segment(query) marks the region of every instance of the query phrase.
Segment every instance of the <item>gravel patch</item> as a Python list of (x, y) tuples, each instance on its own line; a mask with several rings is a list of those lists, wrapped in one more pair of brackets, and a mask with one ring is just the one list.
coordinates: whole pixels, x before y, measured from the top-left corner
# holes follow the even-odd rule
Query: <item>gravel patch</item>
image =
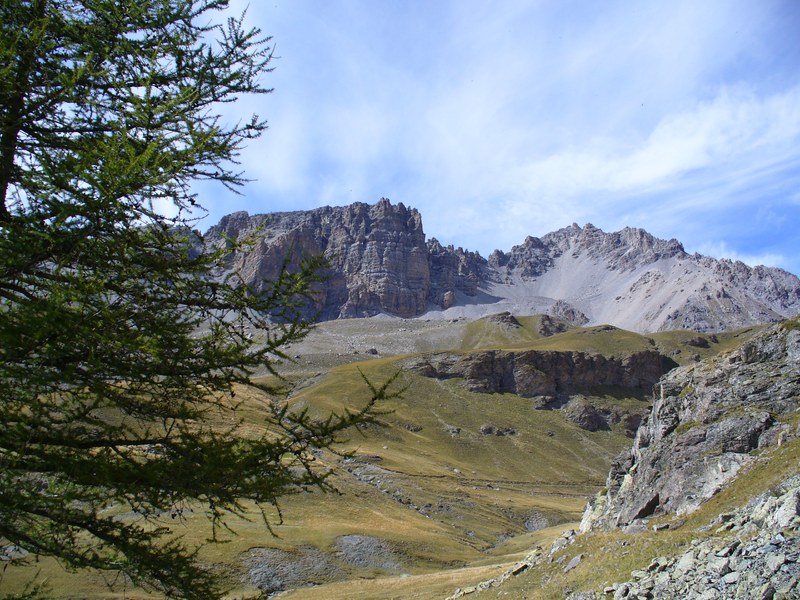
[(310, 547), (303, 547), (291, 552), (272, 548), (254, 548), (243, 554), (242, 561), (247, 571), (246, 581), (263, 592), (269, 593), (339, 580), (346, 577), (346, 573), (338, 566), (330, 555)]
[(349, 565), (361, 568), (376, 568), (388, 571), (398, 572), (403, 569), (395, 550), (389, 542), (376, 537), (360, 535), (347, 535), (337, 538), (335, 545), (338, 558)]

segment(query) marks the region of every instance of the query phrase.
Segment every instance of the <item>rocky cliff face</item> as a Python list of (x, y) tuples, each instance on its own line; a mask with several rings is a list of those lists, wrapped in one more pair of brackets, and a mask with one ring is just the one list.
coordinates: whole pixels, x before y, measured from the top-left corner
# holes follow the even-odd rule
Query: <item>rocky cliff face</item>
[(661, 380), (652, 410), (638, 430), (632, 449), (617, 458), (608, 477), (606, 494), (598, 497), (584, 515), (582, 530), (630, 525), (633, 521), (662, 513), (685, 514), (695, 510), (737, 476), (740, 470), (754, 460), (753, 451), (781, 442), (800, 433), (784, 423), (785, 417), (800, 409), (800, 330), (777, 325), (749, 342), (735, 352), (715, 360), (698, 363), (673, 370)]
[(488, 279), (489, 273), (486, 262), (478, 253), (466, 251), (460, 247), (456, 249), (452, 246), (444, 247), (434, 238), (427, 243), (431, 276), (431, 286), (429, 294), (429, 300), (432, 304), (445, 310), (455, 305), (458, 301), (457, 293), (460, 292), (468, 297), (474, 297), (483, 283)]
[(273, 279), (287, 260), (291, 269), (303, 255), (323, 256), (331, 263), (327, 281), (319, 291), (318, 307), (322, 319), (368, 316), (383, 312), (404, 317), (415, 316), (427, 311), (431, 285), (431, 271), (427, 246), (420, 213), (401, 204), (393, 205), (385, 199), (374, 205), (356, 204), (346, 207), (326, 207), (308, 212), (278, 213), (251, 217), (244, 213), (236, 213), (225, 218), (205, 235), (207, 243), (215, 247), (226, 244), (226, 238), (241, 239), (251, 235), (255, 242), (248, 251), (235, 253), (230, 258), (231, 268), (240, 270), (245, 280), (257, 288), (259, 281)]
[(541, 351), (512, 351), (490, 350), (465, 354), (441, 353), (427, 355), (410, 361), (407, 366), (422, 375), (439, 379), (462, 378), (467, 389), (480, 393), (512, 393), (528, 398), (536, 398), (542, 406), (558, 402), (558, 398), (598, 386), (618, 386), (627, 388), (636, 394), (649, 393), (653, 385), (668, 368), (665, 357), (653, 351), (634, 353), (624, 358), (613, 358), (579, 352)]
[(242, 213), (230, 214), (204, 236), (208, 245), (224, 248), (229, 239), (251, 239), (248, 250), (230, 254), (229, 269), (239, 269), (246, 282), (258, 288), (263, 280), (273, 279), (287, 259), (291, 268), (303, 254), (324, 256), (331, 262), (327, 282), (318, 289), (318, 316), (323, 319), (370, 316), (381, 313), (403, 317), (430, 316), (480, 316), (506, 310), (519, 314), (547, 313), (580, 325), (607, 323), (639, 332), (682, 328), (714, 331), (779, 320), (800, 313), (800, 279), (782, 270), (687, 254), (678, 240), (660, 240), (640, 229), (627, 228), (610, 234), (590, 225), (567, 227), (538, 238), (529, 237), (508, 252), (494, 251), (487, 260), (474, 252), (441, 244), (435, 239), (426, 240), (419, 212), (384, 199), (374, 205), (359, 203), (344, 207), (325, 207), (309, 211), (252, 216)]
[[(638, 431), (632, 449), (617, 457), (607, 480), (607, 490), (587, 506), (581, 525), (581, 533), (622, 527), (628, 533), (644, 532), (649, 516), (672, 515), (674, 526), (681, 527), (684, 520), (676, 517), (692, 513), (733, 480), (770, 447), (791, 443), (800, 435), (794, 415), (800, 408), (800, 321), (796, 320), (766, 330), (736, 351), (713, 360), (673, 370), (661, 380), (652, 410)], [(744, 499), (740, 508), (717, 516), (710, 524), (697, 530), (699, 535), (679, 555), (655, 557), (645, 569), (631, 572), (631, 580), (606, 587), (603, 592), (584, 592), (568, 596), (571, 600), (649, 598), (758, 598), (763, 600), (800, 597), (800, 476), (796, 468), (781, 470), (790, 476), (761, 494)], [(654, 528), (672, 528), (670, 524), (662, 523)]]
[(651, 391), (654, 384), (675, 363), (654, 351), (637, 352), (622, 358), (607, 357), (580, 352), (542, 351), (509, 351), (491, 350), (471, 353), (433, 353), (410, 359), (403, 366), (424, 376), (438, 379), (461, 378), (465, 388), (476, 393), (513, 393), (532, 400), (532, 409), (563, 409), (566, 418), (582, 428), (591, 431), (610, 429), (611, 425), (622, 422), (628, 435), (633, 436), (647, 405), (643, 402), (641, 411), (624, 411), (616, 408), (598, 407), (582, 394), (601, 386), (613, 386), (627, 389), (632, 397), (646, 397)]

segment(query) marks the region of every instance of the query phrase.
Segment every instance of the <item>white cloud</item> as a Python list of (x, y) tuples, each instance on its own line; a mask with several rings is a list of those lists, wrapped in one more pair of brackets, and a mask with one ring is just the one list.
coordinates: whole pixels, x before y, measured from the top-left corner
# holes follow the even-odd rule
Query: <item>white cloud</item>
[(725, 89), (711, 102), (700, 104), (692, 110), (665, 116), (643, 143), (625, 149), (626, 140), (591, 140), (585, 149), (568, 149), (527, 166), (525, 188), (532, 191), (551, 191), (571, 195), (602, 191), (625, 192), (649, 190), (692, 171), (711, 166), (717, 167), (763, 151), (758, 158), (757, 166), (767, 166), (777, 159), (772, 150), (778, 150), (778, 159), (783, 159), (784, 144), (795, 144), (800, 136), (800, 86), (762, 100), (749, 93), (741, 93)]
[(670, 222), (676, 227), (671, 236), (679, 237), (689, 215), (700, 215), (708, 211), (727, 211), (737, 204), (754, 202), (754, 211), (764, 202), (757, 196), (766, 194), (776, 178), (785, 178), (787, 169), (798, 163), (797, 150), (800, 140), (800, 86), (765, 98), (739, 90), (723, 89), (714, 100), (700, 103), (691, 110), (665, 116), (648, 135), (639, 140), (624, 137), (589, 140), (582, 148), (572, 147), (520, 166), (510, 165), (496, 185), (503, 198), (501, 212), (486, 211), (498, 229), (506, 218), (511, 223), (504, 228), (519, 241), (527, 232), (545, 232), (572, 222), (612, 223), (614, 227), (628, 225), (650, 227)]
[(283, 111), (280, 119), (270, 123), (263, 142), (254, 146), (254, 151), (244, 151), (243, 168), (249, 178), (255, 179), (255, 187), (264, 188), (279, 193), (305, 189), (308, 183), (309, 152), (311, 133), (305, 116), (297, 111)]
[[(730, 232), (740, 214), (757, 213), (758, 226), (784, 227), (797, 213), (797, 188), (789, 189), (800, 173), (800, 50), (795, 42), (799, 12), (779, 3), (732, 2), (728, 0), (616, 3), (506, 1), (500, 4), (466, 0), (401, 2), (275, 0), (269, 3), (251, 3), (251, 15), (266, 32), (274, 35), (280, 57), (267, 81), (277, 90), (254, 105), (236, 107), (237, 113), (259, 112), (269, 119), (271, 129), (242, 155), (246, 172), (259, 180), (245, 190), (256, 211), (300, 209), (387, 197), (422, 211), (427, 232), (443, 241), (487, 252), (574, 222), (592, 222), (601, 227), (641, 226), (667, 237), (702, 239), (700, 221), (708, 238), (738, 243)], [(759, 254), (736, 246), (743, 255)]]

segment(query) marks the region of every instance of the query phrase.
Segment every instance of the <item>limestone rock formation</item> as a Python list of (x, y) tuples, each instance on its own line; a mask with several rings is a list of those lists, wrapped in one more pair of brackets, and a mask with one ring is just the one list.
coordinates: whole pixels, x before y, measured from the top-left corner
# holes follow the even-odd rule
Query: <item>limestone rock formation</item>
[(609, 234), (587, 223), (583, 228), (575, 224), (538, 238), (530, 236), (507, 252), (496, 250), (486, 259), (477, 253), (425, 238), (420, 212), (382, 198), (378, 203), (252, 216), (242, 212), (228, 215), (206, 233), (204, 243), (217, 248), (230, 247), (230, 240), (249, 239), (251, 245), (242, 251), (230, 252), (228, 270), (239, 270), (245, 282), (258, 290), (287, 264), (293, 269), (303, 255), (323, 255), (331, 263), (326, 282), (317, 287), (316, 317), (324, 319), (371, 316), (381, 313), (403, 317), (476, 317), (506, 310), (518, 315), (545, 313), (577, 325), (608, 323), (640, 332), (674, 329), (692, 329), (705, 332), (725, 330), (758, 323), (773, 322), (800, 313), (800, 279), (783, 270), (688, 254), (677, 240), (659, 240), (642, 229), (627, 228)]
[[(674, 363), (654, 351), (638, 352), (622, 358), (612, 358), (579, 352), (539, 351), (497, 351), (491, 350), (464, 354), (444, 353), (432, 353), (408, 360), (404, 366), (424, 376), (438, 379), (461, 378), (466, 389), (479, 393), (513, 393), (533, 400), (532, 407), (542, 409), (557, 409), (563, 407), (566, 418), (586, 430), (593, 431), (610, 428), (611, 424), (623, 421), (627, 431), (633, 432), (639, 424), (641, 415), (597, 408), (579, 393), (601, 386), (616, 386), (625, 388), (634, 396), (645, 396), (650, 393), (654, 384)], [(642, 402), (642, 413), (646, 405)]]
[(740, 470), (754, 460), (753, 451), (800, 434), (781, 421), (781, 417), (800, 410), (800, 329), (778, 325), (755, 337), (733, 353), (717, 359), (678, 368), (669, 373), (661, 380), (652, 410), (638, 430), (632, 449), (617, 457), (608, 478), (606, 493), (597, 497), (587, 509), (581, 528), (585, 530), (629, 525), (634, 520), (664, 513), (680, 515), (694, 511), (734, 478)]
[(480, 286), (488, 276), (486, 262), (478, 253), (463, 250), (452, 246), (444, 247), (433, 237), (427, 244), (431, 276), (431, 286), (429, 294), (429, 300), (433, 305), (446, 309), (454, 305), (457, 300), (458, 291), (468, 297), (474, 297), (477, 293)]
[(609, 424), (609, 415), (605, 414), (592, 404), (584, 399), (581, 398), (570, 402), (565, 407), (565, 415), (567, 419), (584, 429), (590, 431), (594, 431), (610, 429)]
[(514, 246), (508, 254), (497, 250), (490, 255), (489, 265), (497, 271), (504, 274), (505, 278), (509, 278), (513, 274), (518, 274), (525, 278), (533, 278), (543, 274), (554, 265), (554, 259), (561, 254), (562, 249), (548, 244), (538, 238), (528, 236), (520, 246)]
[(404, 317), (416, 316), (426, 311), (431, 286), (429, 257), (420, 213), (401, 204), (393, 205), (385, 199), (372, 206), (360, 203), (338, 208), (326, 207), (307, 212), (279, 213), (250, 217), (240, 212), (224, 219), (206, 234), (207, 243), (216, 246), (226, 243), (226, 238), (240, 239), (248, 235), (253, 236), (253, 245), (247, 252), (238, 252), (231, 256), (231, 269), (240, 269), (246, 282), (258, 287), (260, 281), (273, 279), (287, 260), (291, 269), (303, 255), (322, 255), (331, 263), (326, 282), (319, 290), (318, 307), (322, 319), (369, 316), (383, 312)]
[[(718, 523), (720, 535), (704, 540), (694, 540), (688, 550), (676, 557), (655, 557), (645, 570), (633, 571), (633, 580), (608, 586), (606, 593), (585, 594), (592, 600), (605, 600), (612, 593), (614, 599), (655, 598), (666, 600), (684, 600), (688, 598), (784, 599), (800, 597), (800, 477), (795, 476), (784, 482), (772, 494), (763, 494), (751, 500), (747, 506), (731, 514), (724, 515), (725, 521)], [(745, 537), (746, 542), (729, 537), (731, 533)]]

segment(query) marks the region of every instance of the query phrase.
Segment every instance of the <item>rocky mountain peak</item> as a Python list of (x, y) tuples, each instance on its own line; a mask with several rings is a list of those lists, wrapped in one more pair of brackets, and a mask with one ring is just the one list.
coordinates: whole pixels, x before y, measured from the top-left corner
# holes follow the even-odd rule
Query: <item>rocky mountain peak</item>
[(592, 257), (605, 260), (611, 269), (632, 270), (639, 266), (674, 257), (685, 257), (686, 253), (681, 243), (674, 239), (664, 240), (655, 237), (641, 228), (626, 227), (617, 232), (607, 233), (588, 222), (582, 229), (575, 224), (544, 236), (543, 244), (556, 250), (559, 254), (569, 250), (577, 254), (585, 252)]
[(534, 278), (543, 274), (552, 266), (554, 257), (560, 254), (559, 250), (536, 237), (528, 236), (521, 245), (512, 247), (511, 251), (507, 254), (497, 250), (490, 255), (489, 265), (497, 270), (502, 270), (507, 274), (516, 271), (524, 278)]
[(420, 212), (382, 197), (376, 204), (357, 203), (340, 207), (256, 215), (239, 212), (226, 216), (205, 234), (206, 244), (225, 248), (231, 239), (250, 238), (250, 249), (231, 254), (228, 267), (239, 270), (250, 285), (259, 290), (261, 282), (275, 277), (288, 255), (295, 261), (303, 254), (324, 255), (330, 263), (329, 278), (319, 291), (318, 317), (324, 319), (371, 316), (382, 313), (408, 318), (423, 315), (438, 317), (469, 315), (475, 317), (507, 310), (517, 314), (546, 313), (581, 324), (609, 324), (638, 331), (684, 328), (702, 331), (724, 330), (756, 323), (773, 322), (800, 312), (800, 279), (782, 270), (687, 254), (678, 240), (661, 240), (641, 229), (628, 227), (609, 234), (591, 224), (580, 227), (576, 223), (540, 237), (530, 236), (507, 252), (496, 250), (486, 260), (478, 253), (426, 238)]
[(274, 278), (289, 255), (296, 262), (303, 254), (325, 256), (330, 264), (329, 279), (319, 292), (317, 309), (322, 319), (373, 315), (382, 312), (405, 316), (414, 316), (426, 311), (430, 284), (430, 267), (421, 216), (418, 211), (382, 198), (377, 204), (356, 203), (343, 207), (324, 207), (310, 211), (278, 213), (250, 216), (245, 213), (235, 213), (224, 218), (205, 235), (206, 243), (215, 246), (225, 243), (225, 237), (239, 239), (245, 236), (254, 236), (252, 249), (232, 255), (230, 260), (231, 268), (240, 270), (246, 281), (258, 289), (260, 281)]

